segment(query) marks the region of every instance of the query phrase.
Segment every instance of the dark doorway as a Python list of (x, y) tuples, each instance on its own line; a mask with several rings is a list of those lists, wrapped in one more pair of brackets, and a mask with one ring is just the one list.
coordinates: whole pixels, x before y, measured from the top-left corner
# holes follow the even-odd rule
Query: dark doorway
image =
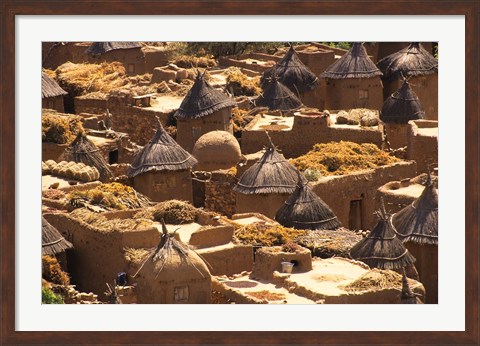
[(362, 200), (360, 199), (358, 200), (353, 200), (350, 202), (349, 221), (349, 229), (354, 230), (358, 230), (362, 229), (363, 224), (362, 215)]
[(118, 149), (109, 152), (109, 164), (114, 164), (118, 163)]

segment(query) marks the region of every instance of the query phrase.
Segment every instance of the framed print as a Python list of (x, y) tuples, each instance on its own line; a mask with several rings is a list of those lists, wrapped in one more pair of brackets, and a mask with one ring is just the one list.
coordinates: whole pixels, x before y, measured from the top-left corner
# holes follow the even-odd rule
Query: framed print
[(479, 4), (475, 1), (395, 3), (381, 1), (341, 2), (292, 2), (158, 1), (107, 1), (102, 2), (6, 1), (2, 4), (1, 106), (2, 236), (2, 344), (422, 344), (478, 344), (478, 115)]

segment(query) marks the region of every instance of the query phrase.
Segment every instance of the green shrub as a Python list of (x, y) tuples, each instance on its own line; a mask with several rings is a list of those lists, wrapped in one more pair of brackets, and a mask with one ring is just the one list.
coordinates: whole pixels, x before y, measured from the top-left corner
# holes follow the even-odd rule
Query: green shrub
[(46, 287), (42, 287), (42, 304), (64, 304), (63, 298), (60, 295), (56, 295), (53, 291)]

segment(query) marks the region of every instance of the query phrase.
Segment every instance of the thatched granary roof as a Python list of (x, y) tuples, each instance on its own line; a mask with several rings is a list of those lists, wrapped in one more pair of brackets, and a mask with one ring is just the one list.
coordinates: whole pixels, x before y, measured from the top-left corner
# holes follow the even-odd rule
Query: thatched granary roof
[(65, 150), (60, 159), (67, 161), (82, 162), (86, 165), (96, 167), (100, 174), (100, 181), (108, 181), (114, 177), (105, 159), (100, 152), (100, 151), (92, 141), (88, 139), (84, 132), (79, 132), (76, 137)]
[(93, 42), (90, 46), (86, 51), (88, 54), (97, 55), (103, 54), (113, 50), (129, 49), (140, 48), (143, 46), (138, 42)]
[(205, 72), (203, 74), (198, 72), (195, 82), (185, 97), (175, 115), (175, 117), (182, 119), (194, 119), (203, 117), (228, 107), (236, 107), (236, 102), (221, 91), (214, 88), (205, 80), (204, 76)]
[(397, 237), (393, 226), (391, 222), (391, 217), (383, 211), (377, 224), (367, 237), (362, 239), (358, 243), (354, 245), (350, 251), (350, 256), (354, 259), (362, 261), (372, 268), (387, 269), (399, 269), (415, 263), (415, 259), (404, 246), (401, 240)]
[(283, 58), (276, 63), (271, 69), (265, 71), (261, 79), (262, 88), (266, 82), (267, 84), (269, 78), (274, 75), (278, 76), (280, 82), (296, 93), (300, 93), (314, 89), (319, 82), (317, 76), (305, 65), (301, 61), (292, 45)]
[(159, 243), (156, 248), (152, 249), (134, 276), (140, 284), (148, 284), (152, 285), (165, 283), (170, 284), (177, 282), (184, 283), (203, 279), (210, 280), (211, 274), (202, 258), (192, 249), (186, 244), (174, 238), (174, 232), (169, 233), (163, 220), (162, 221), (162, 233)]
[(341, 223), (330, 208), (310, 187), (307, 183), (303, 183), (300, 179), (294, 192), (285, 202), (276, 213), (275, 220), (285, 227), (292, 227), (298, 229), (325, 230), (332, 230), (341, 227)]
[(264, 82), (262, 86), (263, 90), (262, 94), (259, 96), (255, 102), (255, 105), (259, 107), (267, 107), (271, 110), (278, 110), (288, 112), (294, 111), (302, 107), (304, 105), (302, 103), (294, 93), (279, 81), (275, 75), (272, 75), (269, 80)]
[(53, 256), (60, 253), (64, 252), (65, 250), (73, 248), (73, 245), (62, 236), (57, 229), (53, 226), (42, 216), (42, 255), (46, 255)]
[(55, 80), (47, 75), (46, 73), (42, 72), (42, 99), (51, 97), (62, 96), (68, 94), (65, 90), (63, 90)]
[(216, 169), (229, 169), (237, 165), (242, 159), (241, 149), (238, 140), (231, 134), (225, 131), (220, 131), (211, 131), (201, 136), (195, 143), (192, 153), (194, 157), (199, 161), (194, 170), (203, 170), (208, 171)]
[(135, 154), (131, 166), (127, 172), (128, 176), (133, 177), (151, 171), (175, 171), (191, 169), (198, 161), (180, 146), (165, 130), (158, 120), (158, 127), (156, 133), (148, 143), (140, 150)]
[(436, 189), (429, 176), (426, 187), (420, 196), (410, 205), (393, 215), (392, 222), (399, 238), (404, 242), (408, 241), (423, 244), (438, 244), (438, 190)]
[(333, 79), (358, 78), (370, 78), (383, 75), (382, 73), (375, 65), (368, 55), (365, 48), (362, 43), (356, 42), (352, 46), (348, 52), (344, 54), (341, 58), (328, 67), (326, 71), (321, 76), (321, 77)]
[(385, 80), (393, 80), (399, 78), (403, 78), (408, 76), (427, 75), (433, 74), (438, 72), (438, 61), (426, 50), (423, 47), (420, 42), (413, 42), (407, 47), (380, 60), (377, 64), (378, 68), (383, 72)]
[[(259, 160), (243, 173), (233, 191), (245, 194), (260, 194), (283, 193), (293, 193), (296, 187), (299, 175), (299, 171), (285, 159), (283, 155), (277, 151), (273, 144), (270, 143), (262, 157)], [(302, 183), (307, 181), (302, 175)]]
[(403, 80), (405, 81), (399, 89), (384, 101), (380, 115), (380, 119), (385, 123), (407, 124), (411, 120), (423, 119), (425, 114), (423, 109), (417, 96), (411, 88), (407, 80)]

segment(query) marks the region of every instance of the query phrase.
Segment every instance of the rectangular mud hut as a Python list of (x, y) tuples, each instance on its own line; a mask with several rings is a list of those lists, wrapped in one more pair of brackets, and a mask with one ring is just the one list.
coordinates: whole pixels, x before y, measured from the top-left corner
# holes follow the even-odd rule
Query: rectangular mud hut
[(126, 73), (129, 75), (138, 75), (146, 73), (145, 68), (145, 56), (141, 49), (142, 45), (138, 42), (93, 42), (86, 51), (89, 62), (97, 63), (104, 62), (111, 62), (115, 61), (120, 62), (124, 65)]
[(438, 303), (438, 191), (431, 180), (429, 175), (424, 192), (410, 205), (404, 208), (397, 213), (393, 215), (392, 220), (393, 225), (397, 233), (398, 238), (402, 240), (405, 246), (417, 259), (416, 265), (420, 280), (424, 284), (426, 291), (426, 303), (434, 304)]
[(205, 72), (202, 73), (198, 72), (195, 82), (185, 97), (175, 115), (177, 122), (177, 133), (176, 138), (179, 145), (189, 152), (192, 152), (195, 143), (202, 135), (215, 130), (225, 131), (233, 134), (233, 126), (231, 110), (236, 106), (236, 102), (221, 91), (214, 88), (205, 80)]
[(382, 73), (375, 65), (369, 57), (363, 44), (356, 42), (347, 53), (329, 67), (321, 76), (326, 79), (326, 94), (325, 109), (334, 110), (342, 110), (358, 108), (364, 108), (380, 110), (383, 103), (383, 86), (380, 77)]
[(173, 199), (177, 199), (192, 202), (193, 199), (192, 192), (191, 169), (198, 161), (181, 147), (165, 130), (158, 119), (158, 125), (156, 133), (148, 143), (135, 154), (131, 166), (126, 174), (133, 179), (133, 185), (134, 189), (147, 196), (153, 201), (163, 201)]
[(407, 47), (380, 60), (377, 65), (383, 74), (384, 94), (384, 99), (388, 98), (394, 92), (401, 87), (404, 78), (409, 77), (413, 88), (424, 108), (425, 112), (425, 118), (429, 120), (438, 120), (438, 62), (431, 53), (424, 49), (421, 43), (417, 42), (413, 42)]
[(47, 75), (45, 72), (42, 72), (42, 109), (52, 109), (62, 113), (64, 112), (64, 96), (67, 95), (67, 92), (61, 88), (55, 80)]

